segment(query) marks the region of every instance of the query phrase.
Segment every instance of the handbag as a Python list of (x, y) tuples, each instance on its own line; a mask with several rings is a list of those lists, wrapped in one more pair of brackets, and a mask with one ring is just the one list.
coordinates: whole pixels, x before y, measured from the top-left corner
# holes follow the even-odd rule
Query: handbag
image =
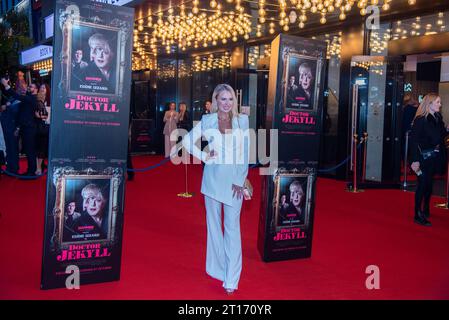
[(243, 193), (245, 201), (246, 200), (251, 200), (251, 199), (253, 195), (253, 187), (249, 180), (247, 179), (245, 179)]
[(424, 149), (422, 150), (418, 145), (418, 148), (423, 159), (424, 160), (430, 159), (432, 158), (436, 158), (437, 154), (439, 151), (439, 150), (435, 148), (433, 149)]

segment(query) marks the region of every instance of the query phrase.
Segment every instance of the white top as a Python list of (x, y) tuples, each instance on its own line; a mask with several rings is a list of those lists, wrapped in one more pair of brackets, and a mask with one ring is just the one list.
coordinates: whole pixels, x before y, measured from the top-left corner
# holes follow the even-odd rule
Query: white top
[[(249, 153), (250, 148), (249, 124), (248, 116), (241, 114), (237, 117), (234, 117), (232, 123), (232, 133), (222, 134), (218, 128), (218, 113), (204, 114), (201, 120), (183, 139), (183, 145), (189, 153), (205, 162), (201, 188), (201, 193), (222, 203), (232, 206), (232, 200), (233, 194), (232, 185), (243, 186), (248, 173)], [(214, 150), (217, 155), (216, 159), (210, 159), (206, 161), (207, 153), (198, 148), (196, 143), (202, 136), (204, 136), (208, 142), (210, 151)]]

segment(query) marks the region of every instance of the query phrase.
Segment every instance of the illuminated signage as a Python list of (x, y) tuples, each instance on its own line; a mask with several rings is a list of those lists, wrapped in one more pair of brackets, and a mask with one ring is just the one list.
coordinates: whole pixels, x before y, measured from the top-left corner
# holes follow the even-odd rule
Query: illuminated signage
[(411, 83), (407, 83), (405, 84), (404, 85), (404, 92), (411, 92), (412, 90), (412, 85)]
[(50, 16), (45, 17), (45, 38), (47, 39), (53, 36), (54, 30), (54, 14), (48, 15)]
[(26, 65), (32, 63), (42, 60), (52, 58), (52, 46), (44, 45), (40, 45), (21, 52), (21, 63), (22, 65)]

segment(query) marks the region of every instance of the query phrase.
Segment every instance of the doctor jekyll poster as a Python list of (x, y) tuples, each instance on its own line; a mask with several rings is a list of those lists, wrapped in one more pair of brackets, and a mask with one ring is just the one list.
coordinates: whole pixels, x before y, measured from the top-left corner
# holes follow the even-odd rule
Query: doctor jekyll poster
[(98, 2), (56, 0), (52, 86), (52, 119), (50, 131), (50, 143), (41, 288), (46, 289), (64, 287), (68, 275), (64, 272), (69, 265), (79, 267), (81, 284), (119, 280), (120, 269), (124, 206), (124, 186), (128, 140), (132, 36), (135, 9), (110, 5)]
[[(272, 43), (272, 54), (270, 65), (269, 91), (267, 105), (267, 128), (275, 128), (279, 130), (279, 155), (280, 167), (292, 168), (305, 167), (312, 167), (317, 166), (319, 141), (320, 137), (323, 96), (323, 87), (325, 71), (327, 42), (280, 34)], [(272, 66), (274, 69), (272, 74)]]
[(267, 129), (278, 129), (278, 169), (273, 175), (264, 177), (263, 192), (264, 196), (260, 211), (258, 247), (264, 261), (271, 261), (298, 258), (310, 257), (311, 253), (314, 210), (314, 203), (316, 172), (318, 163), (320, 136), (322, 123), (323, 88), (326, 60), (326, 42), (280, 34), (272, 43), (272, 53), (270, 63), (269, 89), (267, 103)]

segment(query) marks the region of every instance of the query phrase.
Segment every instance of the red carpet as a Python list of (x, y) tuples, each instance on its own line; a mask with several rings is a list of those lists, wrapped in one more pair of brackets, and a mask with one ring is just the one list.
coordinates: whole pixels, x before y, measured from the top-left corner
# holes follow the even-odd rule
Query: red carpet
[[(0, 299), (449, 299), (449, 212), (433, 208), (431, 220), (434, 226), (427, 228), (413, 224), (413, 194), (395, 190), (371, 190), (358, 194), (345, 193), (345, 183), (324, 179), (318, 179), (317, 199), (312, 259), (262, 263), (256, 247), (260, 199), (260, 179), (257, 168), (252, 170), (250, 176), (255, 189), (255, 199), (245, 203), (242, 215), (243, 253), (243, 270), (238, 292), (229, 298), (223, 292), (221, 283), (208, 277), (205, 272), (205, 216), (202, 197), (199, 193), (201, 166), (190, 166), (189, 174), (191, 190), (197, 194), (191, 199), (179, 199), (176, 194), (184, 191), (184, 167), (167, 164), (149, 172), (137, 173), (135, 181), (127, 183), (121, 281), (117, 282), (82, 286), (80, 290), (61, 289), (45, 291), (39, 290), (44, 216), (45, 180), (23, 181), (2, 176), (0, 183)], [(380, 290), (367, 290), (365, 268), (373, 264), (380, 267)], [(159, 157), (136, 157), (135, 167), (144, 167), (157, 162)]]

